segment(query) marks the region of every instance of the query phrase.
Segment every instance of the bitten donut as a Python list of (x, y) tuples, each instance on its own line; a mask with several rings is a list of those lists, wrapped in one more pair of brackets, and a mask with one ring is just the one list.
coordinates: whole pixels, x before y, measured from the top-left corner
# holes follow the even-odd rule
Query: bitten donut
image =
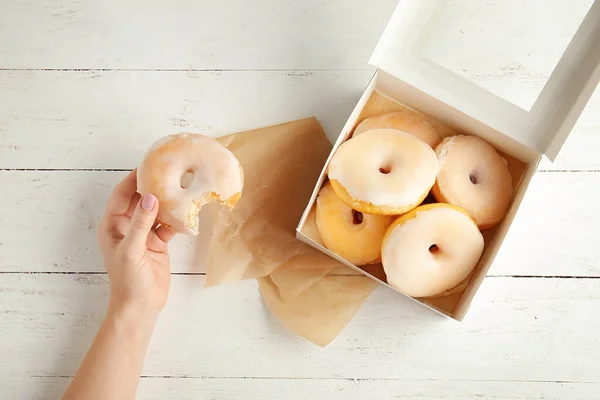
[(333, 189), (340, 199), (353, 209), (369, 214), (396, 215), (407, 212), (419, 205), (427, 195), (435, 181), (438, 170), (438, 161), (433, 149), (423, 142), (405, 132), (393, 129), (377, 129), (368, 131), (341, 144), (333, 156), (328, 167), (328, 174)]
[(320, 191), (317, 199), (316, 214), (316, 224), (321, 237), (326, 247), (346, 260), (358, 266), (373, 263), (380, 261), (381, 244), (387, 229), (393, 220), (393, 217), (388, 216), (364, 214), (349, 207), (337, 197), (328, 182)]
[(504, 217), (511, 203), (513, 195), (512, 179), (506, 161), (489, 143), (482, 139), (474, 136), (460, 135), (446, 138), (435, 149), (440, 165), (440, 171), (437, 178), (436, 183), (432, 189), (432, 193), (438, 202), (450, 203), (465, 209), (481, 230), (495, 226)]
[(138, 193), (153, 193), (159, 201), (158, 221), (174, 228), (178, 233), (198, 235), (198, 212), (206, 204), (214, 201), (233, 208), (240, 198), (243, 186), (243, 171), (236, 157), (226, 148), (212, 138), (200, 134), (182, 133), (164, 137), (153, 144), (146, 154), (137, 171)]
[(402, 292), (413, 297), (427, 297), (437, 295), (458, 285), (467, 278), (480, 259), (484, 246), (484, 239), (477, 226), (465, 211), (455, 206), (442, 203), (437, 203), (421, 206), (400, 217), (389, 228), (382, 243), (382, 263), (387, 276), (388, 283)]
[(424, 116), (414, 111), (404, 110), (406, 111), (394, 112), (385, 114), (363, 120), (356, 128), (353, 134), (353, 138), (367, 131), (375, 129), (397, 129), (408, 133), (420, 140), (426, 143), (433, 148), (439, 143), (441, 139), (438, 134)]

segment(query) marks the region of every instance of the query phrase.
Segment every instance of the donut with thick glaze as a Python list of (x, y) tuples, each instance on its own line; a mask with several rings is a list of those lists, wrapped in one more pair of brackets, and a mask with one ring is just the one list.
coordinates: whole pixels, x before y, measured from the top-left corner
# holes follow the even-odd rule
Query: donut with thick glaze
[(414, 297), (425, 297), (436, 296), (457, 286), (469, 276), (478, 263), (484, 248), (484, 239), (477, 226), (465, 211), (458, 207), (443, 203), (435, 203), (421, 206), (400, 217), (390, 225), (382, 243), (382, 262), (389, 284), (405, 294)]
[(198, 212), (208, 202), (218, 202), (232, 209), (241, 197), (244, 179), (243, 171), (236, 157), (226, 148), (214, 139), (200, 134), (181, 133), (164, 137), (153, 144), (145, 155), (137, 171), (138, 193), (153, 193), (159, 200), (158, 220), (163, 224), (169, 225), (179, 233), (196, 235), (199, 231), (198, 220)]
[(460, 135), (445, 138), (435, 149), (440, 165), (440, 170), (431, 192), (437, 201), (452, 204), (463, 208), (471, 217), (481, 229), (487, 229), (499, 223), (506, 214), (511, 204), (513, 196), (513, 186), (512, 179), (507, 162), (487, 141), (475, 136)]
[(423, 115), (415, 111), (404, 110), (402, 111), (388, 113), (365, 119), (357, 126), (353, 133), (353, 138), (367, 131), (375, 129), (397, 129), (408, 133), (420, 140), (426, 143), (433, 148), (439, 143), (441, 139), (436, 131)]
[(391, 215), (399, 215), (405, 213), (418, 206), (427, 195), (435, 182), (439, 166), (436, 154), (430, 146), (406, 132), (393, 129), (375, 129), (363, 133), (341, 144), (333, 156), (328, 167), (328, 174), (332, 187), (339, 198), (351, 208), (368, 214)]

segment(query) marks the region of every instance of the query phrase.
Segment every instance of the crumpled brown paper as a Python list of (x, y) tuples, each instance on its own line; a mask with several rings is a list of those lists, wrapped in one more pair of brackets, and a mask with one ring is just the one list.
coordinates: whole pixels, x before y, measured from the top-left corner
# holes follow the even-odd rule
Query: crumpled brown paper
[(271, 277), (264, 277), (259, 279), (259, 288), (267, 306), (286, 328), (322, 347), (328, 345), (341, 331), (354, 316), (368, 296), (377, 285), (375, 281), (363, 276), (325, 276), (308, 289), (294, 298), (285, 299), (279, 294), (280, 289), (274, 283)]
[(230, 135), (218, 140), (235, 154), (244, 169), (245, 183), (242, 198), (231, 212), (224, 208), (214, 207), (210, 209), (213, 231), (207, 263), (207, 285), (216, 285), (252, 278), (259, 278), (259, 287), (266, 305), (284, 326), (320, 346), (324, 346), (331, 342), (352, 318), (378, 283), (364, 276), (357, 276), (357, 272), (296, 239), (295, 229), (306, 206), (325, 161), (332, 147), (315, 117), (274, 126)]

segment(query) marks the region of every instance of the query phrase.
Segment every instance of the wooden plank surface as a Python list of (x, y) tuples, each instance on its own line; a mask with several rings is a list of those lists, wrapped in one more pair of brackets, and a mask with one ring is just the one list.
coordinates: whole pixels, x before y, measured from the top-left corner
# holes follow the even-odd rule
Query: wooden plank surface
[[(127, 170), (136, 166), (147, 146), (159, 136), (178, 131), (198, 131), (214, 136), (315, 115), (334, 140), (373, 72), (367, 61), (398, 0), (369, 1), (181, 0), (177, 2), (88, 0), (13, 0), (0, 6), (0, 368), (0, 399), (58, 399), (70, 380), (102, 320), (108, 298), (108, 286), (94, 234), (108, 194)], [(330, 346), (321, 350), (285, 330), (265, 309), (254, 281), (207, 289), (203, 287), (206, 242), (179, 236), (172, 245), (173, 290), (152, 342), (138, 399), (291, 399), (322, 398), (474, 400), (479, 399), (541, 399), (597, 400), (600, 387), (600, 249), (596, 227), (600, 218), (596, 200), (600, 183), (600, 94), (597, 90), (554, 164), (544, 159), (502, 248), (463, 324), (443, 319), (383, 288), (377, 288), (354, 320)], [(546, 0), (451, 0), (425, 52), (434, 61), (525, 108), (532, 103), (591, 0), (553, 0), (550, 7)]]
[[(317, 116), (331, 140), (336, 138), (372, 74), (370, 69), (350, 71), (231, 71), (227, 72), (117, 71), (0, 71), (0, 168), (8, 169), (31, 168), (74, 169), (122, 169), (135, 167), (147, 147), (156, 139), (167, 134), (182, 131), (193, 131), (215, 136), (279, 123), (310, 116)], [(600, 90), (597, 90), (555, 163), (543, 160), (540, 168), (544, 170), (600, 170), (600, 146), (596, 135), (600, 128)]]
[(115, 4), (112, 0), (84, 1), (56, 0), (40, 3), (28, 0), (18, 0), (3, 3), (0, 19), (0, 68), (64, 69), (69, 68), (155, 69), (341, 69), (364, 68), (376, 43), (398, 0), (380, 0), (375, 3), (368, 0), (324, 1), (318, 0), (290, 1), (254, 0), (250, 6), (246, 0), (231, 0), (224, 3), (218, 0), (186, 0), (173, 2), (132, 0)]
[[(279, 325), (263, 306), (255, 280), (219, 287), (203, 288), (204, 276), (174, 276), (170, 298), (158, 324), (143, 373), (148, 376), (177, 376), (201, 379), (205, 377), (231, 378), (254, 377), (264, 378), (335, 379), (489, 381), (600, 383), (600, 341), (596, 328), (600, 322), (600, 279), (489, 278), (483, 285), (466, 320), (462, 323), (440, 317), (382, 287), (377, 289), (342, 334), (327, 348), (321, 349), (297, 337)], [(0, 311), (3, 320), (0, 333), (6, 340), (0, 341), (0, 353), (7, 362), (0, 363), (0, 377), (45, 377), (72, 376), (102, 320), (108, 298), (108, 284), (105, 275), (24, 274), (1, 274)]]
[(505, 0), (501, 1), (489, 0), (450, 0), (440, 12), (433, 26), (429, 37), (422, 50), (427, 57), (438, 64), (527, 110), (532, 106), (592, 4), (594, 0), (571, 1), (567, 0)]
[(57, 71), (0, 71), (0, 168), (55, 168), (131, 169), (139, 163), (144, 152), (154, 140), (167, 134), (184, 131), (191, 131), (216, 136), (312, 116), (316, 116), (332, 137), (336, 137), (371, 76), (373, 71), (359, 70), (355, 71), (242, 71), (230, 72), (98, 71), (73, 72)]
[[(352, 398), (367, 400), (395, 399), (400, 400), (479, 400), (483, 399), (506, 400), (582, 400), (589, 399), (600, 390), (600, 383), (550, 382), (518, 382), (419, 380), (391, 380), (393, 381), (350, 379), (329, 379), (325, 380), (305, 379), (217, 378), (192, 379), (179, 376), (167, 379), (158, 377), (143, 377), (138, 390), (140, 399), (155, 400), (173, 399), (184, 400), (209, 399), (214, 400), (245, 400), (260, 395), (262, 400), (280, 399), (297, 400), (324, 398), (330, 400), (345, 400)], [(33, 378), (25, 379), (15, 378), (13, 387), (4, 386), (7, 400), (46, 400), (50, 398), (59, 398), (66, 388), (71, 379), (64, 378)], [(0, 393), (3, 393), (3, 385), (0, 381)]]
[[(172, 3), (132, 0), (116, 5), (109, 0), (55, 0), (40, 4), (30, 0), (15, 0), (4, 4), (0, 17), (0, 69), (177, 69), (188, 70), (217, 69), (361, 69), (365, 67), (377, 41), (396, 5), (398, 0), (380, 0), (376, 2), (365, 0), (328, 1), (255, 0), (250, 8), (245, 0), (230, 0), (225, 5), (215, 0), (182, 0)], [(593, 0), (552, 0), (552, 7), (547, 7), (547, 0), (529, 0), (525, 3), (519, 0), (453, 0), (447, 2), (445, 10), (436, 22), (424, 51), (433, 60), (470, 79), (483, 79), (487, 76), (505, 81), (520, 80), (539, 89), (556, 63)]]
[[(0, 271), (25, 272), (45, 271), (52, 272), (104, 272), (96, 239), (96, 230), (109, 194), (126, 172), (94, 171), (0, 171), (4, 194), (0, 199), (0, 219), (4, 227), (0, 231)], [(502, 248), (489, 274), (493, 275), (560, 276), (600, 277), (600, 248), (596, 231), (600, 214), (597, 199), (589, 194), (590, 188), (600, 187), (600, 173), (538, 172), (534, 179)], [(206, 243), (202, 237), (198, 239), (178, 235), (171, 247), (173, 272), (205, 272)]]

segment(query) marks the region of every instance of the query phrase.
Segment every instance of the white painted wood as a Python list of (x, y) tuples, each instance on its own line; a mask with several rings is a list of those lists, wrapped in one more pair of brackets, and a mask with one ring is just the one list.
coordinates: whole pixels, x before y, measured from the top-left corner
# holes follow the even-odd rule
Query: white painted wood
[(580, 173), (538, 172), (534, 177), (510, 229), (489, 273), (494, 275), (592, 276), (600, 277), (600, 241), (596, 233), (600, 215), (596, 191), (600, 190), (600, 173)]
[(17, 0), (3, 3), (0, 15), (0, 68), (99, 68), (122, 69), (283, 69), (297, 68), (308, 69), (364, 68), (379, 37), (398, 0), (380, 0), (375, 3), (368, 0), (324, 1), (318, 0), (255, 0), (250, 3), (245, 0), (231, 0), (224, 3), (218, 0), (184, 0), (175, 2), (131, 0), (115, 3), (110, 0), (56, 0), (45, 2)]
[[(3, 191), (0, 201), (0, 271), (70, 271), (74, 272), (103, 271), (100, 253), (96, 241), (96, 230), (110, 191), (127, 172), (87, 171), (1, 171), (0, 175)], [(539, 172), (534, 178), (506, 239), (489, 273), (493, 275), (592, 276), (600, 277), (600, 249), (596, 232), (600, 214), (597, 202), (600, 173), (581, 173)], [(203, 272), (207, 242), (179, 235), (171, 247), (173, 272)]]
[[(532, 106), (592, 4), (595, 0), (554, 0), (550, 3), (546, 0), (475, 0), (448, 0), (446, 5), (438, 15), (436, 21), (430, 27), (429, 37), (423, 43), (423, 55), (434, 62), (527, 110)], [(521, 89), (515, 93), (514, 88)]]
[[(312, 399), (345, 400), (350, 399), (373, 400), (391, 399), (404, 400), (479, 400), (483, 399), (506, 400), (596, 400), (600, 387), (599, 383), (551, 382), (519, 382), (420, 380), (377, 380), (333, 379), (321, 380), (309, 379), (203, 378), (168, 378), (141, 378), (137, 399), (154, 400), (174, 399), (183, 400), (209, 399), (214, 400), (246, 400), (250, 399), (273, 400), (301, 400)], [(46, 400), (50, 398), (60, 399), (71, 379), (70, 378), (14, 378), (11, 385), (0, 383), (0, 395), (7, 400)]]
[[(376, 290), (341, 335), (327, 348), (321, 349), (285, 330), (268, 312), (262, 303), (255, 281), (203, 289), (204, 276), (174, 276), (170, 298), (157, 326), (143, 374), (149, 376), (173, 376), (221, 378), (240, 377), (313, 379), (367, 379), (455, 381), (579, 382), (600, 383), (600, 340), (596, 332), (600, 322), (600, 279), (535, 279), (491, 278), (485, 281), (465, 322), (460, 323), (442, 318), (382, 287)], [(25, 274), (0, 274), (0, 315), (2, 315), (0, 353), (7, 362), (0, 363), (0, 376), (13, 378), (69, 376), (74, 374), (103, 317), (108, 298), (108, 284), (104, 275)]]
[[(398, 0), (371, 2), (364, 0), (338, 1), (325, 2), (314, 0), (300, 2), (263, 0), (253, 1), (251, 7), (243, 0), (229, 1), (225, 7), (213, 0), (198, 1), (188, 0), (170, 4), (158, 1), (126, 1), (116, 6), (109, 0), (85, 0), (74, 3), (68, 0), (56, 0), (45, 4), (21, 0), (16, 0), (4, 5), (0, 19), (0, 68), (87, 68), (130, 69), (330, 69), (365, 68), (369, 57)], [(493, 1), (453, 0), (448, 5), (425, 49), (430, 58), (454, 71), (476, 81), (486, 76), (495, 78), (498, 84), (487, 88), (511, 96), (502, 85), (523, 87), (534, 91), (524, 99), (515, 96), (515, 101), (531, 101), (553, 68), (592, 0), (552, 0), (552, 7), (546, 7), (546, 0), (529, 0), (525, 3), (518, 0)], [(22, 32), (15, 41), (15, 32)]]
[[(564, 30), (564, 39), (558, 43), (551, 42), (551, 48), (556, 47), (552, 61), (545, 61), (545, 77), (540, 84), (544, 89), (533, 97), (531, 110), (517, 106), (513, 102), (487, 90), (469, 79), (424, 55), (423, 48), (428, 42), (437, 38), (431, 31), (441, 30), (444, 45), (432, 53), (451, 53), (455, 59), (461, 50), (457, 36), (444, 31), (445, 25), (451, 25), (457, 33), (465, 21), (450, 11), (456, 5), (442, 0), (407, 0), (397, 7), (386, 28), (370, 61), (394, 77), (390, 82), (393, 87), (406, 84), (436, 99), (554, 160), (563, 144), (600, 80), (600, 7), (590, 6), (595, 1), (579, 2), (575, 12), (569, 1), (557, 1), (552, 15), (563, 22), (568, 20), (566, 28), (547, 18), (540, 18), (538, 10), (544, 3), (537, 0), (529, 1), (529, 7), (524, 7), (519, 0), (510, 0), (489, 5), (466, 0), (462, 1), (464, 9), (479, 8), (486, 10), (485, 15), (479, 15), (479, 29), (466, 31), (461, 29), (462, 37), (475, 37), (480, 45), (489, 31), (496, 32), (501, 38), (493, 48), (480, 46), (476, 51), (470, 49), (470, 54), (477, 59), (485, 59), (488, 54), (510, 54), (524, 49), (533, 54), (540, 49), (538, 36), (547, 37), (546, 31)], [(503, 17), (521, 27), (522, 36), (511, 37), (505, 29), (492, 29)], [(542, 21), (546, 25), (541, 34), (535, 29)], [(509, 5), (508, 13), (506, 8), (498, 12), (496, 4)], [(570, 13), (560, 14), (562, 5)], [(491, 65), (502, 64), (493, 58)], [(521, 21), (515, 21), (514, 15), (519, 15)], [(529, 23), (539, 18), (541, 22)]]
[[(96, 233), (108, 199), (115, 186), (128, 172), (88, 171), (0, 171), (0, 180), (3, 194), (0, 198), (0, 220), (4, 224), (0, 231), (0, 271), (26, 271), (85, 272), (104, 271)], [(189, 236), (179, 235), (174, 240), (171, 246), (173, 272), (205, 272), (203, 253), (208, 250), (202, 243)]]
[[(71, 171), (0, 171), (0, 399), (58, 398), (77, 368), (104, 315), (109, 292), (94, 234), (109, 192), (125, 172), (73, 171), (69, 169), (133, 169), (150, 142), (163, 135), (182, 130), (200, 131), (214, 136), (315, 115), (334, 140), (372, 73), (367, 61), (397, 0), (301, 1), (160, 1), (60, 0), (46, 1), (16, 0), (2, 3), (0, 15), (0, 169), (66, 169)], [(375, 399), (597, 399), (600, 386), (600, 343), (597, 334), (600, 323), (600, 253), (596, 230), (600, 217), (597, 202), (600, 172), (538, 173), (499, 254), (464, 323), (443, 320), (383, 288), (378, 288), (341, 336), (323, 351), (283, 329), (264, 308), (254, 280), (205, 290), (203, 275), (174, 275), (171, 296), (152, 343), (138, 397), (146, 399), (348, 398)], [(448, 25), (428, 47), (431, 58), (474, 82), (523, 106), (528, 106), (539, 91), (581, 12), (592, 0), (544, 2), (453, 0)], [(541, 170), (600, 171), (600, 93), (598, 89), (554, 164), (543, 160)], [(179, 236), (172, 247), (174, 273), (202, 272), (206, 243)], [(587, 278), (515, 278), (519, 275)], [(496, 22), (485, 24), (486, 15)]]
[[(330, 139), (335, 139), (371, 76), (371, 70), (354, 71), (278, 71), (203, 72), (127, 71), (0, 71), (0, 168), (134, 168), (151, 142), (160, 136), (179, 131), (198, 131), (214, 136), (283, 122), (313, 115), (319, 118)], [(600, 90), (597, 90), (555, 163), (542, 162), (541, 169), (600, 169), (600, 142), (596, 133), (600, 130)]]
[(159, 71), (129, 72), (0, 71), (0, 168), (132, 168), (137, 166), (144, 152), (154, 140), (167, 134), (183, 131), (193, 131), (215, 136), (266, 126), (316, 115), (332, 138), (336, 136), (372, 74), (368, 70), (307, 72), (298, 71), (260, 72), (169, 72)]

